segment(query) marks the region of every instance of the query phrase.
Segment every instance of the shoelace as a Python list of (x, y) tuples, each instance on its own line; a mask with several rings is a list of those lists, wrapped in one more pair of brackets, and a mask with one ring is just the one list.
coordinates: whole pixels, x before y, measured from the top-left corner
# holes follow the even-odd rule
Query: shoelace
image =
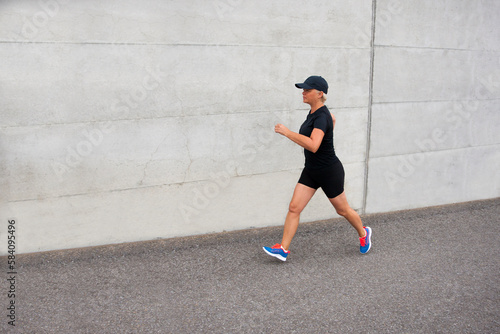
[(367, 236), (360, 238), (360, 243), (363, 248), (366, 244), (366, 238)]
[(290, 253), (290, 251), (286, 251), (282, 248), (281, 244), (274, 244), (276, 245), (272, 246), (272, 249), (282, 249), (285, 253), (289, 254), (287, 253)]

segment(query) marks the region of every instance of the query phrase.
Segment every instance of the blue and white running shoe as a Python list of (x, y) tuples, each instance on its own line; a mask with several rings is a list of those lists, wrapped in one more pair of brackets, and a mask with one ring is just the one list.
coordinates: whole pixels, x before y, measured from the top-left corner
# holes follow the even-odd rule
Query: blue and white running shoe
[(370, 227), (364, 227), (366, 233), (365, 237), (359, 238), (360, 242), (360, 252), (363, 254), (365, 254), (370, 250), (371, 246), (371, 241), (372, 231)]
[(281, 261), (285, 261), (289, 253), (290, 255), (290, 251), (285, 251), (285, 249), (279, 244), (277, 244), (272, 247), (263, 247), (263, 250), (269, 255), (277, 258), (281, 260)]

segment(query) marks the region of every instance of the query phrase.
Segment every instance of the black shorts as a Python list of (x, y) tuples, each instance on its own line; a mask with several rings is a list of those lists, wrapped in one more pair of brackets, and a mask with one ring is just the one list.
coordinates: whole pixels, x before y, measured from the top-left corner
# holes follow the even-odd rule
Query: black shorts
[(331, 166), (319, 169), (312, 169), (304, 168), (298, 182), (313, 189), (317, 189), (321, 187), (328, 198), (334, 198), (343, 193), (344, 191), (344, 182), (345, 174), (342, 163), (340, 161)]

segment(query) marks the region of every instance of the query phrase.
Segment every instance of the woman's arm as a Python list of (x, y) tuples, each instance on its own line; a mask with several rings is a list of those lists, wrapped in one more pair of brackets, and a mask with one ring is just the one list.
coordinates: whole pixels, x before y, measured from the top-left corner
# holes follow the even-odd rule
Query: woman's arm
[(297, 144), (306, 149), (314, 153), (318, 150), (324, 136), (324, 132), (318, 128), (314, 128), (312, 132), (310, 137), (296, 133), (290, 130), (280, 123), (275, 126), (275, 132), (283, 135)]

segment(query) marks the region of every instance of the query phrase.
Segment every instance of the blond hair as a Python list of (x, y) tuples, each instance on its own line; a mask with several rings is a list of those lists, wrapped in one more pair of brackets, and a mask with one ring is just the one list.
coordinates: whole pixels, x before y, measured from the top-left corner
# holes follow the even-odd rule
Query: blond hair
[(321, 102), (324, 103), (326, 102), (327, 98), (327, 94), (323, 92), (321, 99)]

